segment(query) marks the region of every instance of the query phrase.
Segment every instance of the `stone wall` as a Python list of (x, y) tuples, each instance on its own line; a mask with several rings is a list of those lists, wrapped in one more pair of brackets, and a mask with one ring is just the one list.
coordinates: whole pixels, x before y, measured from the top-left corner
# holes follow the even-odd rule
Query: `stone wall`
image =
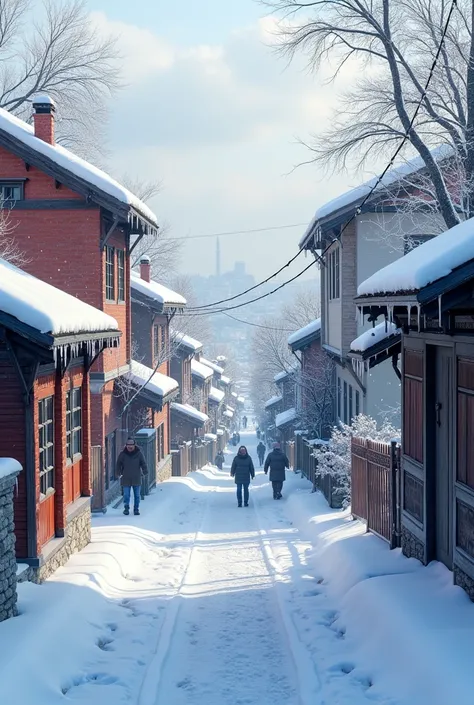
[(47, 579), (60, 567), (66, 564), (71, 555), (80, 551), (90, 543), (91, 537), (91, 513), (90, 502), (87, 500), (78, 512), (74, 513), (69, 517), (64, 539), (62, 539), (58, 550), (52, 551), (50, 556), (46, 556), (43, 565), (35, 569), (31, 569), (31, 574), (30, 578), (33, 582), (40, 583)]
[(16, 615), (17, 591), (15, 545), (13, 500), (17, 477), (20, 471), (14, 470), (0, 474), (0, 622)]

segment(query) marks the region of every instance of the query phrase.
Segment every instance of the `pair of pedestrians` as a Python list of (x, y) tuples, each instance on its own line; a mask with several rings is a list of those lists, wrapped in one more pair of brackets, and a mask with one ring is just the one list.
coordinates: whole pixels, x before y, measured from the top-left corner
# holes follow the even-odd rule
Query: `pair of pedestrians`
[[(249, 499), (249, 487), (251, 479), (255, 479), (255, 471), (252, 459), (249, 455), (246, 446), (241, 446), (237, 454), (234, 458), (231, 468), (231, 476), (235, 478), (235, 483), (237, 487), (237, 495), (238, 507), (242, 507), (242, 498), (245, 507), (248, 507)], [(273, 449), (268, 455), (265, 461), (264, 470), (265, 474), (270, 473), (269, 478), (272, 483), (273, 491), (273, 497), (276, 501), (282, 498), (282, 490), (283, 484), (286, 478), (286, 468), (289, 468), (289, 461), (286, 455), (282, 453), (279, 443), (274, 443)]]

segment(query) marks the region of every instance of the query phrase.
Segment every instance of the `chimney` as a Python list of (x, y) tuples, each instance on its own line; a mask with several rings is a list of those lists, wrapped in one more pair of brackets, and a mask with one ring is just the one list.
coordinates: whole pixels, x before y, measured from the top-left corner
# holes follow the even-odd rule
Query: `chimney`
[(55, 117), (56, 107), (52, 98), (47, 95), (38, 95), (33, 98), (34, 120), (34, 130), (35, 136), (52, 145), (55, 145)]
[(151, 278), (151, 269), (150, 258), (146, 255), (141, 257), (140, 262), (140, 278), (149, 283)]

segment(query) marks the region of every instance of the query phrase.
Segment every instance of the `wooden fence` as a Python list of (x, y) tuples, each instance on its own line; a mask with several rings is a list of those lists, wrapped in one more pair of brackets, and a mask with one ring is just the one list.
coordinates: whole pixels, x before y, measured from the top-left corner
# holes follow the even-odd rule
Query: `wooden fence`
[[(313, 490), (322, 492), (328, 502), (329, 506), (333, 508), (340, 508), (342, 505), (342, 499), (340, 494), (338, 485), (330, 475), (319, 472), (318, 467), (318, 463), (313, 453), (318, 444), (314, 442), (311, 443), (300, 434), (296, 436), (295, 447), (295, 463), (294, 467), (313, 484)], [(321, 440), (320, 445), (325, 443)]]
[(400, 447), (396, 442), (386, 443), (359, 438), (353, 438), (351, 449), (352, 515), (367, 522), (367, 529), (375, 533), (389, 542), (391, 549), (400, 546)]
[(177, 448), (171, 450), (172, 458), (172, 476), (184, 477), (191, 471), (191, 442), (189, 441), (182, 444)]

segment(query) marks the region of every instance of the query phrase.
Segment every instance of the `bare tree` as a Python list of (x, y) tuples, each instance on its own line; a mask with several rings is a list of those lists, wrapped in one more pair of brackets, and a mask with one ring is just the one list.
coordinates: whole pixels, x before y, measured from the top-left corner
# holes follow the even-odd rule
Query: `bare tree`
[[(360, 78), (355, 79), (328, 131), (318, 137), (311, 146), (314, 160), (342, 169), (355, 157), (361, 165), (374, 155), (385, 156), (393, 151), (403, 135), (408, 134), (407, 148), (415, 149), (426, 166), (436, 203), (448, 228), (460, 222), (459, 205), (468, 218), (474, 214), (474, 56), (473, 10), (471, 0), (458, 0), (456, 9), (452, 12), (437, 66), (427, 91), (425, 87), (433, 61), (438, 52), (452, 4), (449, 0), (320, 0), (312, 3), (295, 0), (267, 0), (264, 4), (273, 8), (280, 17), (280, 51), (291, 58), (300, 51), (306, 55), (312, 69), (318, 70), (321, 64), (334, 65), (334, 79), (349, 61), (357, 61)], [(444, 146), (452, 150), (461, 173), (462, 185), (449, 183), (439, 162), (433, 154), (433, 147)], [(412, 124), (419, 103), (420, 109)]]
[(297, 388), (297, 405), (301, 428), (306, 430), (309, 438), (327, 438), (332, 424), (335, 398), (335, 384), (334, 380), (335, 368), (333, 360), (320, 349), (304, 369), (299, 371), (295, 376)]
[[(182, 314), (177, 314), (174, 319), (173, 324), (173, 329), (185, 334), (199, 341), (206, 347), (212, 340), (212, 335), (210, 327), (209, 316), (194, 313), (185, 309)], [(199, 305), (189, 276), (181, 274), (175, 274), (174, 276), (165, 278), (165, 282), (175, 291), (179, 293), (186, 299), (188, 308), (192, 308)]]
[(16, 241), (14, 235), (15, 227), (12, 223), (10, 217), (10, 209), (6, 207), (0, 200), (0, 259), (3, 259), (18, 267), (22, 267), (28, 264), (29, 260), (26, 254), (21, 250)]
[(29, 121), (31, 114), (31, 102), (37, 93), (49, 93), (58, 103), (57, 126), (58, 142), (89, 158), (98, 158), (104, 156), (103, 126), (107, 111), (106, 106), (107, 100), (120, 87), (120, 69), (115, 38), (101, 36), (93, 26), (84, 0), (0, 0), (0, 106)]

